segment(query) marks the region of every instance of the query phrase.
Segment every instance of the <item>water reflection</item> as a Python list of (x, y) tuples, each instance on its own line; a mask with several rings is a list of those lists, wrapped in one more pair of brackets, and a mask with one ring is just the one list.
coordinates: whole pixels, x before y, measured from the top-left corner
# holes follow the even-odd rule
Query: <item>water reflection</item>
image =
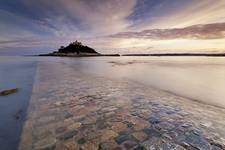
[(67, 59), (66, 63), (71, 64), (72, 67), (78, 71), (88, 72), (93, 74), (102, 76), (106, 76), (110, 78), (124, 78), (128, 79), (150, 86), (154, 87), (171, 92), (175, 94), (190, 98), (192, 99), (222, 107), (225, 107), (225, 99), (224, 101), (225, 93), (225, 58), (201, 57), (128, 57), (112, 58), (106, 57), (104, 58), (81, 58), (75, 59), (73, 58)]

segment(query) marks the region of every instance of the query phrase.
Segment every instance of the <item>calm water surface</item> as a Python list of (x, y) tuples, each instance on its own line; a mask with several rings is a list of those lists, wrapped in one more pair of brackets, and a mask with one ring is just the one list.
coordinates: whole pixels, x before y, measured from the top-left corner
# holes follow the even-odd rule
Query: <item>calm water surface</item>
[(66, 63), (72, 64), (75, 69), (82, 71), (112, 78), (112, 77), (129, 79), (143, 84), (144, 85), (153, 87), (174, 93), (174, 94), (190, 98), (191, 99), (218, 106), (225, 108), (225, 58), (221, 57), (121, 57), (119, 58), (89, 58), (67, 59)]
[(0, 150), (15, 150), (19, 142), (21, 132), (25, 118), (28, 104), (31, 95), (33, 82), (33, 78), (35, 74), (36, 67), (36, 63), (35, 59), (31, 58), (15, 57), (0, 57), (0, 91), (5, 90), (3, 89), (19, 88), (18, 93), (3, 97), (0, 97)]
[[(223, 107), (225, 108), (225, 58), (207, 57), (105, 57), (71, 58), (49, 57), (2, 57), (0, 59), (0, 90), (11, 88), (18, 88), (20, 89), (18, 93), (5, 97), (0, 97), (0, 142), (1, 148), (7, 149), (11, 149), (17, 146), (26, 112), (27, 107), (32, 90), (34, 76), (39, 61), (46, 61), (52, 63), (63, 63), (70, 66), (79, 72), (85, 73), (96, 76), (103, 76), (109, 78), (119, 78), (131, 80), (144, 85), (142, 86), (149, 86), (164, 90), (182, 96), (205, 103)], [(21, 119), (17, 120), (14, 116), (21, 109), (23, 113)]]

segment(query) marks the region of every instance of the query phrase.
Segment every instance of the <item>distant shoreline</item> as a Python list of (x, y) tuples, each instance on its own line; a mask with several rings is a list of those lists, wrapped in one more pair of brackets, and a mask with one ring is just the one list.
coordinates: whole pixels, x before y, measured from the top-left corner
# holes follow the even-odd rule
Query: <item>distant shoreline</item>
[(120, 56), (203, 56), (218, 57), (225, 57), (225, 53), (207, 53), (209, 54), (201, 53), (156, 53), (152, 54), (124, 54)]
[(98, 54), (100, 53), (96, 54), (73, 54), (69, 53), (71, 54), (63, 53), (52, 53), (48, 54), (44, 54), (36, 55), (37, 56), (47, 56), (64, 57), (99, 57), (106, 56), (111, 57), (109, 56), (113, 57), (128, 56), (198, 56), (215, 57), (225, 57), (225, 53), (207, 53), (209, 54), (201, 53), (162, 53), (146, 54)]

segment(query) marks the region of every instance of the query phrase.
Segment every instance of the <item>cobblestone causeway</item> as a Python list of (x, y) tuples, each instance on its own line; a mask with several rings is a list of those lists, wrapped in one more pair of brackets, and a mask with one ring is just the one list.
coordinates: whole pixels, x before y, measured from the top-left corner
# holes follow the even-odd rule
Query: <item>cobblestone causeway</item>
[(203, 104), (148, 87), (130, 81), (111, 79), (82, 73), (66, 64), (49, 62), (40, 62), (38, 66), (33, 92), (30, 102), (27, 119), (25, 123), (19, 149), (22, 150), (54, 150), (124, 150), (128, 149), (141, 150), (181, 150), (185, 149), (194, 150), (218, 150), (225, 149), (225, 110), (220, 108)]

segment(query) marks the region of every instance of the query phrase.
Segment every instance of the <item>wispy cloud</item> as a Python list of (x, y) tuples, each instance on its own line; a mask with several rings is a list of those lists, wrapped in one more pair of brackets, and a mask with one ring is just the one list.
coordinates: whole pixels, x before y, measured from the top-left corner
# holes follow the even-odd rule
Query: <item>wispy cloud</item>
[(205, 24), (195, 25), (183, 28), (162, 29), (155, 29), (145, 30), (138, 32), (124, 32), (118, 33), (110, 36), (108, 37), (119, 38), (140, 38), (158, 40), (162, 40), (181, 39), (216, 39), (225, 38), (225, 23), (216, 23), (212, 24)]
[[(225, 0), (206, 0), (202, 1), (196, 0), (133, 0), (54, 0), (54, 2), (51, 0), (15, 0), (11, 1), (0, 1), (0, 49), (8, 48), (17, 49), (20, 47), (30, 47), (31, 50), (34, 47), (48, 47), (51, 49), (56, 49), (61, 45), (77, 39), (105, 53), (109, 49), (118, 49), (120, 52), (123, 49), (134, 49), (139, 47), (143, 50), (151, 47), (158, 48), (168, 46), (165, 40), (181, 39), (200, 40), (207, 40), (211, 47), (220, 45), (220, 48), (225, 48), (225, 45), (219, 41), (220, 44), (214, 44), (213, 39), (224, 39), (225, 5)], [(158, 41), (153, 46), (151, 40)], [(172, 43), (176, 46), (176, 41)], [(170, 45), (172, 49), (175, 47)], [(110, 38), (106, 35), (111, 35)]]

